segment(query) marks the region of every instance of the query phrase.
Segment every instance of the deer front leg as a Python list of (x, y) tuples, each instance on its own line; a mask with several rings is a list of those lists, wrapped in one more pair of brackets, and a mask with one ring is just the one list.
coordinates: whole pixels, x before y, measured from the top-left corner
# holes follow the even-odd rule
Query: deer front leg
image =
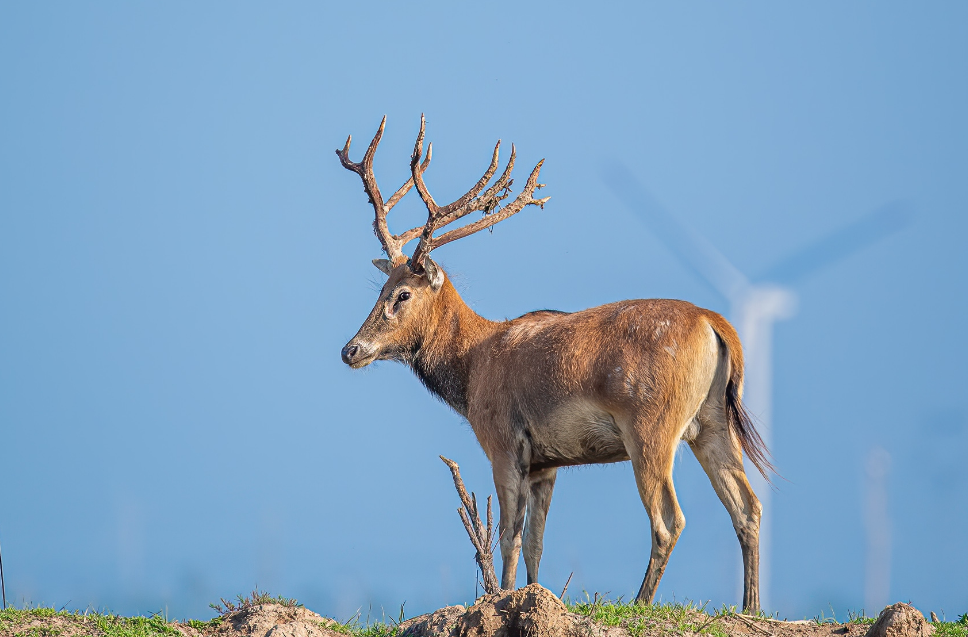
[(493, 464), (494, 478), (500, 509), (499, 528), (501, 552), (503, 565), (501, 587), (507, 591), (515, 588), (517, 567), (522, 544), (522, 536), (528, 496), (527, 470), (522, 470), (518, 462), (496, 463)]
[(537, 583), (539, 565), (543, 549), (543, 537), (547, 515), (550, 505), (556, 477), (557, 468), (550, 468), (531, 472), (528, 478), (529, 488), (529, 496), (525, 526), (523, 536), (523, 547), (524, 559), (527, 571), (527, 584)]

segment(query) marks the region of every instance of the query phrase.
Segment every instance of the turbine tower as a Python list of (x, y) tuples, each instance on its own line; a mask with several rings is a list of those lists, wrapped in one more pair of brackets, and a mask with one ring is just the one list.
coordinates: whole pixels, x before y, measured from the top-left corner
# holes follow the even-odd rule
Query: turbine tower
[[(808, 274), (848, 256), (907, 225), (910, 219), (908, 208), (897, 201), (887, 204), (782, 260), (760, 277), (762, 282), (752, 282), (707, 240), (666, 211), (635, 179), (624, 167), (615, 167), (605, 172), (605, 179), (625, 205), (634, 212), (680, 261), (709, 285), (729, 303), (731, 320), (738, 332), (744, 349), (745, 375), (743, 400), (756, 422), (758, 431), (769, 449), (773, 449), (772, 395), (773, 369), (773, 327), (775, 322), (794, 317), (798, 306), (798, 297), (792, 286)], [(752, 486), (763, 506), (760, 533), (760, 606), (768, 612), (771, 607), (772, 525), (772, 488), (756, 470), (747, 471)]]

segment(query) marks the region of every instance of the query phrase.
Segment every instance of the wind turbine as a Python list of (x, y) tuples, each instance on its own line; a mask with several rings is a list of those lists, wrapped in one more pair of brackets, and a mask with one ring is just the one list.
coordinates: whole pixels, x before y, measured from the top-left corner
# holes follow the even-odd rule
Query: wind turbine
[[(808, 274), (846, 257), (907, 225), (911, 216), (906, 207), (898, 202), (887, 204), (811, 244), (777, 263), (757, 282), (751, 281), (708, 241), (664, 209), (635, 179), (625, 168), (619, 166), (606, 171), (605, 179), (625, 205), (638, 215), (679, 260), (720, 294), (730, 304), (730, 317), (743, 343), (745, 362), (745, 385), (743, 401), (756, 420), (758, 431), (769, 449), (773, 449), (772, 404), (773, 357), (772, 350), (774, 322), (794, 317), (798, 307), (798, 297), (792, 286)], [(760, 595), (762, 608), (771, 609), (772, 507), (772, 488), (756, 470), (748, 471), (751, 485), (763, 505), (760, 534)]]
[(891, 564), (891, 523), (888, 507), (888, 476), (891, 464), (891, 456), (882, 446), (876, 445), (869, 450), (866, 463), (865, 498), (865, 521), (867, 541), (867, 551), (865, 569), (864, 611), (873, 615), (889, 603)]

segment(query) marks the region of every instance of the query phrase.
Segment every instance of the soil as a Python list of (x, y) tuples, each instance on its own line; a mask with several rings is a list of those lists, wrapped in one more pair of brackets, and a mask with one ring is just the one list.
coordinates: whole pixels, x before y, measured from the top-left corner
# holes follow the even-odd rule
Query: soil
[[(461, 606), (446, 607), (431, 614), (415, 618), (401, 624), (401, 637), (515, 637), (562, 636), (625, 637), (641, 635), (652, 637), (708, 637), (725, 634), (729, 637), (864, 637), (871, 624), (819, 624), (814, 621), (783, 621), (740, 615), (713, 618), (698, 611), (684, 611), (689, 615), (684, 621), (632, 618), (612, 627), (595, 621), (588, 617), (570, 612), (555, 595), (537, 584), (513, 591), (484, 596), (468, 609)], [(913, 634), (903, 637), (927, 637)]]
[[(917, 610), (904, 603), (887, 607), (875, 623), (818, 623), (810, 620), (786, 621), (742, 615), (712, 617), (693, 610), (683, 610), (674, 619), (660, 614), (631, 617), (608, 625), (571, 612), (552, 592), (535, 584), (517, 590), (483, 596), (470, 607), (452, 606), (402, 622), (394, 634), (404, 637), (741, 637), (931, 637), (934, 629)], [(164, 632), (179, 633), (185, 637), (334, 637), (347, 635), (350, 631), (336, 622), (302, 607), (276, 604), (257, 604), (223, 614), (220, 621), (206, 623), (164, 623)], [(161, 621), (74, 615), (56, 615), (45, 617), (24, 613), (19, 620), (0, 622), (0, 637), (23, 635), (31, 637), (95, 637), (123, 632), (145, 634), (140, 631), (101, 630), (97, 621), (108, 621), (118, 628), (127, 622)]]
[(160, 620), (146, 620), (156, 625), (146, 627), (137, 624), (146, 622), (144, 618), (133, 619), (89, 614), (62, 614), (45, 617), (24, 613), (20, 620), (0, 622), (0, 637), (101, 637), (107, 635), (159, 635), (159, 628), (177, 637), (178, 632), (185, 637), (346, 637), (346, 631), (335, 621), (321, 616), (303, 607), (274, 604), (260, 604), (233, 611), (223, 615), (220, 622), (193, 625), (179, 622), (166, 623)]

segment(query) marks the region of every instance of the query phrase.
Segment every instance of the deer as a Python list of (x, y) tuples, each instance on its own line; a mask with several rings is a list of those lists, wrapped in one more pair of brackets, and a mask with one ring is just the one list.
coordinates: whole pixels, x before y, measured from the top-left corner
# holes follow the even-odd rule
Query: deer
[[(342, 361), (355, 370), (382, 359), (407, 365), (425, 387), (468, 422), (491, 465), (499, 507), (499, 541), (502, 559), (501, 589), (514, 589), (522, 549), (528, 584), (537, 582), (545, 525), (559, 467), (630, 461), (639, 495), (650, 520), (651, 553), (636, 600), (650, 604), (685, 523), (673, 482), (673, 464), (680, 441), (687, 442), (729, 514), (742, 551), (744, 575), (743, 610), (759, 612), (759, 529), (762, 506), (750, 485), (744, 467), (744, 453), (766, 479), (773, 470), (766, 447), (743, 404), (743, 351), (736, 330), (719, 314), (680, 300), (626, 300), (571, 313), (541, 309), (510, 320), (492, 321), (477, 314), (462, 299), (444, 270), (429, 255), (434, 249), (490, 227), (531, 206), (543, 207), (551, 197), (534, 198), (543, 159), (535, 166), (520, 193), (509, 203), (516, 152), (513, 145), (504, 172), (491, 184), (499, 164), (500, 141), (495, 145), (489, 167), (471, 189), (450, 204), (438, 205), (423, 179), (432, 157), (432, 143), (424, 150), (426, 119), (422, 116), (410, 164), (410, 178), (385, 201), (374, 176), (373, 159), (386, 125), (385, 115), (360, 163), (349, 160), (352, 135), (336, 152), (343, 167), (358, 174), (375, 213), (373, 229), (387, 258), (374, 259), (372, 263), (388, 277), (369, 316), (341, 352)], [(428, 210), (426, 223), (397, 235), (388, 230), (387, 213), (414, 187)], [(441, 229), (477, 211), (483, 217), (440, 234)], [(409, 259), (402, 249), (413, 240), (419, 240)]]

